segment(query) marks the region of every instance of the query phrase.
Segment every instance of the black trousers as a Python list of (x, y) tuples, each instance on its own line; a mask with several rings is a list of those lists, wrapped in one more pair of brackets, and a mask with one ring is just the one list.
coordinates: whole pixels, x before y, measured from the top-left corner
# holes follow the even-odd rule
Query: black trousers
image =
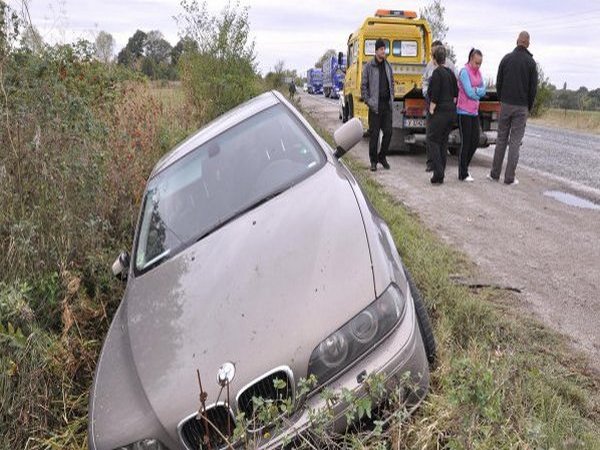
[(447, 157), (448, 138), (456, 117), (456, 110), (441, 110), (438, 108), (435, 113), (429, 116), (427, 127), (427, 133), (426, 140), (427, 150), (432, 159), (433, 167), (433, 174), (432, 181), (443, 181), (444, 177)]
[(461, 180), (465, 179), (469, 174), (468, 169), (473, 156), (478, 146), (480, 134), (479, 117), (462, 114), (458, 114), (458, 121), (461, 140), (461, 144), (459, 156), (459, 167), (458, 178)]
[[(386, 157), (391, 139), (392, 135), (392, 111), (388, 101), (379, 101), (379, 113), (376, 113), (369, 109), (369, 130), (370, 128), (369, 154), (370, 162), (373, 164)], [(383, 131), (383, 136), (380, 150), (378, 155), (378, 145), (380, 130)]]
[[(433, 156), (432, 156), (430, 151), (429, 146), (426, 145), (425, 149), (426, 151), (426, 168), (429, 169), (433, 169)], [(426, 127), (429, 127), (430, 121), (429, 105), (427, 102), (426, 123)], [(448, 151), (448, 145), (446, 141), (446, 144), (443, 150)], [(427, 134), (427, 129), (426, 132)]]

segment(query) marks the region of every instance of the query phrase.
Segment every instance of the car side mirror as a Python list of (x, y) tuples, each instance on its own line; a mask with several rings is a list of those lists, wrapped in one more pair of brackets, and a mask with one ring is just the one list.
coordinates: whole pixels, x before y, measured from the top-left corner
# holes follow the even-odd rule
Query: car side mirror
[(335, 158), (340, 158), (359, 142), (360, 142), (363, 136), (363, 129), (361, 121), (355, 117), (350, 120), (336, 130), (333, 136), (336, 146), (336, 150), (334, 154)]
[(130, 263), (130, 256), (128, 252), (121, 252), (117, 258), (112, 265), (112, 271), (114, 276), (122, 280), (127, 280), (128, 271)]

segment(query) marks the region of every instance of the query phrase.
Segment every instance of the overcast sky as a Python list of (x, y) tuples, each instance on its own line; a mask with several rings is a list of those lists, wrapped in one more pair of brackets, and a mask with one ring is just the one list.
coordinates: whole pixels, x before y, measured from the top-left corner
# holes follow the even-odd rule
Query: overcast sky
[[(523, 29), (531, 33), (530, 50), (551, 82), (561, 88), (565, 81), (570, 90), (585, 86), (591, 89), (600, 87), (600, 1), (565, 0), (497, 0), (493, 1), (469, 0), (444, 0), (445, 20), (449, 30), (446, 41), (455, 48), (459, 65), (463, 64), (470, 48), (474, 46), (482, 50), (484, 57), (482, 72), (486, 78), (494, 78), (501, 57), (514, 48), (518, 32)], [(364, 19), (378, 8), (418, 10), (427, 4), (428, 0), (402, 1), (378, 0), (241, 0), (240, 4), (251, 6), (249, 11), (251, 32), (256, 44), (257, 59), (261, 72), (267, 73), (278, 60), (283, 60), (287, 68), (297, 69), (299, 73), (305, 73), (329, 47), (344, 51), (348, 35), (357, 29)], [(181, 13), (180, 0), (27, 0), (32, 20), (47, 42), (70, 42), (79, 36), (93, 41), (98, 32), (103, 30), (112, 34), (116, 41), (116, 52), (122, 48), (137, 29), (145, 31), (160, 30), (173, 46), (178, 40), (177, 25), (173, 17)], [(226, 2), (222, 0), (207, 0), (211, 12), (218, 13)], [(21, 5), (17, 0), (9, 0), (11, 6)]]

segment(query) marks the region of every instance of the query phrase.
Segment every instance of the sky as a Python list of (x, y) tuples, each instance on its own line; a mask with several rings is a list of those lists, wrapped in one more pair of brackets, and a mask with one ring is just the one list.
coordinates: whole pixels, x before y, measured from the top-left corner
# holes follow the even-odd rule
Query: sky
[[(566, 81), (568, 89), (578, 89), (581, 85), (591, 89), (600, 88), (600, 7), (600, 1), (526, 0), (444, 0), (446, 24), (449, 28), (445, 41), (454, 48), (457, 58), (457, 66), (462, 66), (470, 49), (477, 46), (483, 53), (482, 73), (485, 79), (495, 78), (498, 65), (502, 57), (514, 48), (519, 31), (528, 30), (531, 36), (530, 50), (547, 78), (560, 89)], [(377, 8), (413, 10), (417, 12), (428, 4), (428, 0), (401, 1), (379, 0), (239, 0), (240, 5), (249, 7), (249, 15), (251, 36), (254, 40), (259, 70), (264, 74), (274, 67), (277, 61), (283, 60), (286, 68), (297, 70), (299, 74), (304, 74), (328, 48), (345, 51), (348, 35), (359, 27), (365, 17), (373, 14)], [(178, 0), (27, 0), (31, 20), (48, 43), (69, 43), (80, 37), (93, 41), (99, 31), (106, 31), (115, 38), (117, 53), (138, 28), (143, 31), (159, 30), (173, 46), (179, 40), (178, 27), (174, 17), (184, 12)], [(226, 4), (226, 0), (207, 0), (208, 10), (217, 15)], [(20, 8), (22, 1), (10, 0), (11, 6)]]

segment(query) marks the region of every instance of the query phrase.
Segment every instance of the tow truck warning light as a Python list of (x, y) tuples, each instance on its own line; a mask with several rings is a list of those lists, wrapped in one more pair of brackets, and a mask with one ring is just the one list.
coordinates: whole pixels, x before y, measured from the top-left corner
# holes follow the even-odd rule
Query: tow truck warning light
[(416, 12), (412, 11), (396, 10), (390, 10), (378, 9), (375, 14), (376, 17), (393, 17), (412, 18), (416, 18), (417, 16)]

